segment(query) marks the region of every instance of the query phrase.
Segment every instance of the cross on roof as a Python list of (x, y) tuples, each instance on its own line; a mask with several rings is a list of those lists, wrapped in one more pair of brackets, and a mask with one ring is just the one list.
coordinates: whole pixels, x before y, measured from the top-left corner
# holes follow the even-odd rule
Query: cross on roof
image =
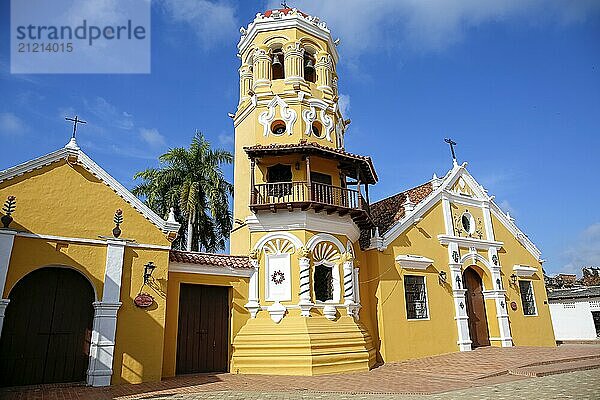
[(284, 0), (279, 4), (281, 5), (283, 9), (287, 9), (288, 7), (287, 2)]
[(88, 122), (78, 119), (78, 117), (76, 114), (75, 118), (73, 118), (65, 117), (65, 120), (72, 121), (73, 123), (73, 129), (72, 138), (75, 138), (76, 134), (77, 126), (78, 122), (80, 124), (85, 124)]
[(445, 138), (444, 140), (450, 147), (453, 160), (456, 161), (456, 157), (454, 147), (454, 146), (458, 144), (450, 138)]

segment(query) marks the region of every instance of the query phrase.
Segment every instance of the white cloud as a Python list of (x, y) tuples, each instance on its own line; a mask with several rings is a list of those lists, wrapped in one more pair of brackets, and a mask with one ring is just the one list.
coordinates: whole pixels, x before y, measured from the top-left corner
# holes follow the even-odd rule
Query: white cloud
[(587, 227), (579, 236), (577, 242), (571, 245), (564, 251), (563, 255), (567, 262), (562, 266), (562, 271), (567, 272), (581, 274), (581, 268), (589, 266), (600, 266), (600, 221)]
[(2, 112), (0, 115), (0, 135), (6, 136), (11, 135), (20, 135), (24, 134), (27, 130), (26, 126), (22, 119), (21, 119), (13, 113), (9, 112)]
[(239, 24), (235, 16), (235, 10), (233, 6), (223, 1), (193, 0), (163, 0), (162, 5), (167, 15), (176, 23), (187, 23), (194, 31), (198, 39), (201, 46), (206, 49), (222, 45), (222, 43), (229, 42), (238, 35)]
[(350, 96), (346, 94), (340, 94), (339, 97), (338, 103), (340, 110), (341, 113), (344, 118), (348, 118), (350, 109)]
[(161, 147), (165, 145), (165, 138), (158, 130), (154, 128), (150, 129), (146, 128), (140, 128), (139, 133), (140, 131), (140, 136), (144, 142), (153, 147)]
[[(543, 0), (433, 0), (426, 1), (412, 0), (344, 0), (342, 10), (338, 0), (322, 0), (298, 6), (304, 11), (318, 16), (328, 23), (333, 35), (341, 37), (343, 50), (349, 55), (358, 55), (364, 52), (396, 48), (400, 46), (421, 51), (438, 51), (461, 40), (468, 29), (484, 23), (500, 21), (517, 18), (526, 23), (553, 23), (567, 24), (581, 21), (600, 10), (600, 2), (596, 0), (556, 0), (551, 2)], [(279, 8), (279, 1), (271, 0), (268, 5)]]
[(101, 97), (96, 97), (93, 101), (84, 100), (84, 104), (87, 111), (97, 118), (96, 124), (127, 130), (132, 130), (135, 126), (133, 116), (129, 113), (124, 111), (120, 111), (105, 99)]
[(228, 134), (223, 133), (219, 134), (218, 139), (220, 143), (222, 146), (231, 147), (234, 143), (234, 137), (232, 134)]
[(510, 204), (508, 200), (503, 200), (499, 202), (498, 205), (504, 212), (509, 212), (513, 217), (516, 216), (515, 211), (511, 204)]

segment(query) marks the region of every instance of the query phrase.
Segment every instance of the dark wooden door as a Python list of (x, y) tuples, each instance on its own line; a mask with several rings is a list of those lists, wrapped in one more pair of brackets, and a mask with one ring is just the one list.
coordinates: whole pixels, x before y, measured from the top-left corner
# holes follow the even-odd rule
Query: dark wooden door
[(467, 268), (463, 275), (463, 280), (466, 291), (467, 312), (469, 319), (469, 330), (472, 343), (472, 347), (490, 346), (485, 304), (483, 293), (483, 285), (479, 274), (471, 268)]
[(94, 292), (89, 282), (78, 272), (64, 268), (42, 268), (31, 273), (18, 282), (9, 295), (10, 302), (6, 310), (3, 329), (0, 339), (0, 386), (26, 385), (44, 383), (73, 382), (85, 381), (88, 364), (90, 340), (92, 327)]
[(176, 373), (181, 374), (208, 372), (226, 372), (228, 368), (229, 338), (229, 291), (227, 287), (211, 286), (188, 284), (182, 284), (180, 288), (179, 311), (177, 346)]

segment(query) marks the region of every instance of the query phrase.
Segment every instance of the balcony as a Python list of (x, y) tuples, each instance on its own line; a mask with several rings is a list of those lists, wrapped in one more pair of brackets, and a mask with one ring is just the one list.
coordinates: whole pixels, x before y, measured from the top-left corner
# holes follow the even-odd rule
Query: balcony
[(369, 206), (359, 191), (315, 182), (286, 182), (254, 184), (251, 191), (250, 207), (253, 212), (268, 210), (275, 212), (281, 209), (286, 209), (290, 211), (297, 209), (305, 210), (312, 209), (316, 212), (325, 212), (329, 215), (336, 213), (341, 216), (349, 215), (360, 228), (369, 228), (372, 224), (369, 212)]

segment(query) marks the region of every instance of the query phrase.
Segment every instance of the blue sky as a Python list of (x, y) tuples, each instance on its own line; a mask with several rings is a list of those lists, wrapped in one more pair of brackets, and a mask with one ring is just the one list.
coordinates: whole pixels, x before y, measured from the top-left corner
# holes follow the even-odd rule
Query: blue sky
[[(460, 162), (467, 161), (469, 170), (542, 250), (548, 272), (579, 271), (583, 265), (600, 265), (600, 166), (600, 3), (596, 1), (489, 0), (475, 1), (344, 0), (342, 9), (338, 0), (288, 2), (327, 21), (335, 37), (341, 38), (338, 72), (347, 117), (352, 119), (346, 143), (347, 150), (372, 156), (381, 180), (371, 191), (375, 200), (429, 180), (434, 172), (442, 176), (452, 165), (444, 137), (450, 136), (458, 142), (457, 153)], [(236, 110), (238, 90), (236, 47), (240, 27), (273, 3), (263, 1), (160, 0), (152, 3), (152, 73), (147, 75), (11, 75), (9, 71), (9, 1), (0, 2), (0, 137), (4, 147), (1, 170), (56, 149), (68, 141), (71, 131), (63, 116), (77, 114), (89, 122), (80, 132), (78, 143), (87, 153), (127, 187), (134, 186), (133, 173), (156, 164), (156, 158), (170, 147), (186, 145), (197, 128), (217, 146), (233, 149), (233, 125), (227, 113)]]

